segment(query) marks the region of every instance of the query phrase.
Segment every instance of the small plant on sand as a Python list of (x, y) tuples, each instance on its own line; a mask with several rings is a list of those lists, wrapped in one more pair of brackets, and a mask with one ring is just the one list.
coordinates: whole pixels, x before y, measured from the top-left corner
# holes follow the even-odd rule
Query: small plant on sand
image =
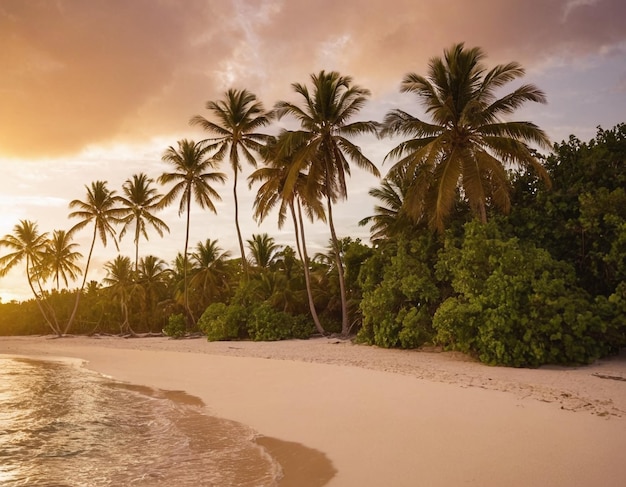
[(163, 330), (164, 334), (175, 339), (182, 338), (186, 333), (185, 319), (183, 313), (173, 314), (169, 316), (168, 323)]

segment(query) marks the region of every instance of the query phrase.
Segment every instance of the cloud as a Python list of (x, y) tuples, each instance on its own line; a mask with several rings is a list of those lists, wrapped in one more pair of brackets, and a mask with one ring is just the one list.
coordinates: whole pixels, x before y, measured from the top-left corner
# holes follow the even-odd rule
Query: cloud
[(292, 97), (291, 82), (308, 82), (310, 72), (332, 68), (353, 76), (357, 83), (372, 90), (375, 99), (395, 92), (403, 75), (410, 71), (424, 72), (429, 58), (456, 42), (465, 41), (468, 46), (482, 46), (488, 54), (488, 64), (517, 60), (530, 69), (567, 62), (589, 55), (605, 55), (626, 41), (626, 3), (621, 0), (528, 0), (522, 1), (480, 0), (442, 0), (435, 2), (408, 0), (318, 0), (314, 3), (303, 0), (132, 0), (0, 0), (0, 64), (4, 68), (0, 81), (0, 153), (5, 156), (39, 157), (78, 153), (86, 146), (122, 141), (130, 142), (192, 131), (187, 125), (190, 117), (202, 112), (206, 100), (218, 98), (227, 87), (247, 88), (258, 94), (268, 107), (276, 100)]

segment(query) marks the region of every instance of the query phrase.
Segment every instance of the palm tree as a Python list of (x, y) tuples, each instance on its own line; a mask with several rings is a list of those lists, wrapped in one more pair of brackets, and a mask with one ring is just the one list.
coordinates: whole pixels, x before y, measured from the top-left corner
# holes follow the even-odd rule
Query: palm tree
[(71, 242), (72, 239), (70, 233), (63, 230), (55, 230), (52, 236), (46, 244), (44, 259), (44, 266), (50, 274), (56, 285), (56, 289), (60, 290), (60, 282), (62, 278), (66, 288), (69, 284), (69, 279), (74, 280), (81, 274), (82, 270), (75, 262), (82, 258), (81, 252), (73, 250), (79, 245)]
[[(165, 298), (173, 273), (164, 260), (153, 255), (148, 255), (140, 259), (138, 268), (137, 279), (138, 284), (142, 287), (148, 312), (147, 318), (150, 331), (157, 315), (156, 311), (159, 302)], [(164, 323), (157, 329), (161, 329)]]
[(80, 218), (79, 222), (72, 227), (68, 232), (70, 236), (93, 222), (93, 233), (89, 251), (83, 274), (83, 280), (77, 294), (74, 307), (65, 329), (64, 334), (71, 328), (77, 312), (80, 299), (86, 283), (90, 264), (96, 240), (99, 236), (102, 243), (106, 248), (109, 236), (118, 249), (114, 225), (120, 223), (124, 210), (117, 206), (116, 191), (107, 189), (107, 181), (96, 181), (87, 186), (87, 197), (84, 202), (77, 199), (71, 201), (68, 207), (77, 209), (69, 214), (69, 218)]
[(120, 325), (120, 334), (127, 332), (133, 335), (135, 334), (130, 325), (128, 308), (130, 299), (132, 295), (141, 290), (141, 287), (135, 282), (133, 268), (129, 257), (118, 255), (115, 259), (106, 263), (104, 267), (107, 271), (107, 274), (103, 281), (108, 291), (113, 298), (119, 301), (123, 321)]
[[(25, 267), (27, 280), (43, 318), (57, 336), (61, 336), (62, 334), (55, 317), (53, 311), (45, 300), (45, 296), (41, 289), (40, 279), (41, 275), (41, 267), (45, 257), (45, 251), (47, 243), (47, 233), (39, 234), (37, 223), (27, 220), (20, 220), (20, 223), (14, 226), (14, 233), (5, 235), (0, 241), (0, 246), (7, 247), (12, 251), (0, 258), (0, 277), (4, 276), (20, 262), (25, 261)], [(33, 279), (37, 280), (40, 292), (37, 292), (33, 283)]]
[(251, 239), (247, 240), (248, 247), (251, 253), (251, 259), (257, 268), (268, 269), (275, 263), (280, 251), (280, 246), (276, 244), (274, 238), (269, 236), (266, 232), (263, 234), (253, 234)]
[(124, 236), (128, 228), (134, 223), (135, 262), (134, 267), (136, 273), (138, 272), (139, 256), (139, 239), (143, 235), (146, 240), (149, 240), (147, 233), (147, 223), (162, 237), (164, 229), (169, 233), (169, 228), (166, 223), (152, 213), (157, 210), (162, 196), (155, 187), (152, 186), (154, 180), (143, 173), (132, 175), (132, 179), (127, 179), (122, 187), (124, 195), (117, 198), (122, 204), (127, 214), (123, 218), (123, 226), (120, 232), (120, 239)]
[(190, 282), (190, 287), (196, 290), (200, 297), (205, 298), (200, 304), (205, 305), (207, 300), (219, 299), (222, 296), (226, 296), (229, 288), (229, 270), (228, 261), (231, 255), (230, 251), (223, 251), (216, 240), (207, 239), (205, 242), (198, 242), (194, 251), (191, 255), (193, 276)]
[(428, 214), (430, 227), (441, 231), (454, 203), (459, 187), (475, 213), (484, 223), (487, 218), (486, 207), (489, 202), (506, 212), (510, 205), (507, 165), (517, 165), (535, 170), (545, 181), (549, 182), (547, 173), (533, 154), (528, 144), (549, 148), (550, 144), (547, 135), (532, 122), (504, 120), (526, 102), (546, 103), (545, 94), (532, 84), (525, 84), (499, 99), (496, 93), (501, 87), (524, 74), (524, 69), (516, 62), (496, 66), (488, 71), (482, 63), (485, 55), (480, 48), (465, 49), (461, 42), (444, 51), (444, 57), (431, 58), (427, 78), (411, 72), (404, 77), (400, 91), (416, 94), (433, 122), (426, 122), (399, 109), (392, 110), (386, 115), (381, 136), (396, 135), (410, 137), (388, 153), (387, 158), (398, 159), (391, 171), (407, 166), (415, 176), (407, 201), (408, 209), (416, 219)]
[(215, 159), (222, 160), (227, 156), (234, 174), (233, 192), (235, 212), (235, 223), (241, 255), (242, 269), (247, 276), (247, 267), (246, 263), (244, 245), (239, 224), (237, 187), (238, 173), (242, 170), (241, 155), (250, 164), (255, 167), (257, 163), (254, 154), (259, 152), (270, 136), (256, 132), (260, 128), (266, 126), (271, 122), (266, 114), (262, 104), (253, 93), (246, 90), (229, 89), (224, 95), (223, 100), (206, 102), (206, 107), (219, 122), (213, 122), (199, 115), (193, 116), (189, 122), (193, 125), (198, 125), (215, 136), (206, 140), (211, 150), (216, 149)]
[(316, 328), (320, 334), (325, 335), (325, 331), (318, 316), (313, 296), (303, 216), (303, 206), (308, 217), (312, 221), (316, 218), (323, 221), (327, 221), (322, 200), (322, 186), (312, 179), (307, 178), (305, 172), (299, 172), (290, 191), (286, 191), (285, 187), (294, 162), (292, 155), (283, 146), (286, 137), (282, 136), (268, 144), (264, 150), (265, 166), (258, 169), (251, 174), (249, 178), (250, 187), (256, 182), (262, 183), (257, 192), (254, 204), (254, 217), (261, 223), (278, 204), (278, 227), (282, 228), (286, 220), (288, 210), (291, 215), (294, 227), (296, 246), (298, 254), (302, 263), (309, 307)]
[[(349, 160), (376, 176), (381, 175), (375, 166), (348, 137), (377, 132), (378, 124), (372, 121), (349, 122), (365, 104), (370, 94), (369, 90), (353, 85), (351, 76), (342, 76), (336, 72), (321, 71), (318, 75), (311, 75), (312, 94), (305, 85), (297, 83), (292, 84), (293, 90), (304, 98), (303, 108), (291, 102), (281, 101), (276, 104), (274, 112), (278, 119), (290, 114), (300, 122), (301, 130), (284, 132), (284, 147), (293, 152), (294, 163), (285, 190), (288, 194), (293, 187), (300, 172), (304, 170), (308, 170), (308, 178), (317, 183), (321, 182), (326, 200), (327, 217), (332, 241), (335, 246), (339, 245), (334, 225), (332, 207), (338, 200), (347, 198), (346, 177), (350, 175)], [(337, 268), (339, 279), (342, 308), (342, 333), (345, 337), (349, 332), (349, 321), (343, 267), (337, 250)]]
[(160, 207), (168, 206), (180, 196), (179, 215), (186, 213), (186, 229), (183, 259), (184, 285), (183, 283), (184, 306), (190, 320), (194, 320), (189, 307), (187, 278), (188, 270), (188, 249), (191, 205), (192, 195), (195, 202), (203, 209), (207, 208), (214, 213), (218, 213), (212, 199), (221, 200), (220, 196), (210, 184), (214, 182), (224, 182), (226, 177), (223, 173), (209, 171), (215, 167), (217, 160), (208, 156), (212, 147), (186, 139), (178, 141), (178, 149), (170, 146), (161, 157), (163, 161), (171, 164), (173, 172), (165, 172), (157, 179), (160, 184), (175, 183), (170, 190), (161, 200)]
[(375, 214), (364, 218), (358, 222), (360, 227), (371, 223), (371, 240), (375, 241), (393, 237), (404, 232), (410, 232), (416, 223), (407, 214), (404, 204), (408, 192), (414, 180), (413, 176), (407, 172), (406, 167), (401, 167), (390, 173), (381, 181), (380, 187), (368, 190), (369, 195), (379, 200), (380, 204), (374, 207)]

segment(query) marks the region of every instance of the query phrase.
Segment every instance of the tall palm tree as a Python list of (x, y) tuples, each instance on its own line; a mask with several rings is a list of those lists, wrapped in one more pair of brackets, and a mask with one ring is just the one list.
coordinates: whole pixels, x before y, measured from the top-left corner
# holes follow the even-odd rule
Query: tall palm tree
[(417, 219), (427, 214), (430, 226), (441, 231), (453, 205), (459, 186), (474, 212), (484, 223), (487, 218), (486, 205), (490, 203), (506, 212), (510, 205), (507, 166), (516, 165), (533, 169), (548, 183), (548, 174), (535, 157), (528, 144), (549, 148), (549, 140), (545, 133), (533, 123), (525, 121), (506, 121), (507, 117), (526, 102), (546, 103), (545, 94), (532, 84), (525, 84), (498, 99), (499, 89), (509, 82), (524, 75), (524, 69), (516, 62), (496, 66), (488, 71), (482, 62), (486, 54), (479, 48), (466, 49), (461, 42), (444, 51), (444, 56), (431, 58), (427, 77), (413, 73), (407, 74), (402, 81), (401, 92), (415, 93), (433, 121), (429, 123), (396, 108), (386, 115), (381, 136), (396, 135), (409, 137), (388, 153), (387, 158), (398, 159), (391, 172), (407, 165), (415, 176), (407, 201), (409, 211)]
[[(290, 192), (300, 172), (307, 169), (309, 179), (322, 183), (331, 238), (335, 246), (339, 246), (333, 219), (333, 204), (339, 200), (347, 198), (346, 178), (350, 175), (349, 160), (376, 176), (380, 175), (376, 167), (348, 137), (377, 132), (378, 124), (372, 121), (349, 122), (362, 108), (371, 94), (368, 90), (353, 84), (352, 78), (338, 73), (321, 71), (318, 75), (311, 75), (312, 92), (304, 85), (297, 83), (291, 84), (294, 91), (304, 99), (302, 107), (288, 101), (279, 101), (275, 106), (274, 113), (279, 119), (286, 115), (294, 117), (301, 125), (301, 130), (285, 132), (285, 147), (293, 151), (294, 163), (285, 190)], [(349, 332), (349, 321), (343, 268), (340, 252), (336, 251), (342, 307), (342, 333), (345, 337)]]
[(188, 250), (191, 204), (192, 198), (202, 208), (217, 213), (213, 200), (221, 200), (216, 190), (210, 184), (214, 182), (224, 182), (226, 178), (225, 174), (211, 171), (217, 162), (215, 158), (209, 156), (212, 147), (185, 139), (178, 141), (178, 148), (170, 146), (162, 156), (162, 160), (172, 165), (172, 172), (165, 172), (157, 179), (160, 184), (174, 184), (160, 202), (160, 207), (168, 206), (180, 196), (179, 215), (186, 213), (186, 229), (183, 259), (184, 285), (183, 292), (185, 310), (190, 320), (195, 320), (189, 307), (187, 273), (188, 275)]
[(254, 94), (246, 90), (229, 89), (224, 95), (222, 100), (206, 102), (206, 107), (218, 121), (214, 122), (199, 115), (192, 117), (189, 123), (200, 126), (215, 136), (205, 140), (211, 150), (216, 149), (215, 159), (222, 160), (227, 156), (234, 175), (233, 191), (235, 214), (235, 223), (241, 255), (242, 269), (247, 276), (247, 267), (246, 263), (244, 245), (239, 224), (239, 213), (237, 189), (238, 175), (242, 170), (241, 156), (255, 168), (257, 164), (254, 155), (262, 149), (269, 136), (256, 132), (261, 128), (270, 124), (270, 119), (265, 112), (263, 105)]
[(0, 241), (0, 246), (10, 249), (9, 253), (0, 257), (0, 277), (4, 276), (13, 268), (21, 262), (25, 260), (25, 270), (29, 286), (32, 291), (41, 314), (48, 325), (57, 336), (63, 335), (52, 310), (45, 300), (43, 291), (37, 292), (32, 279), (36, 279), (40, 290), (41, 266), (45, 258), (47, 239), (47, 233), (39, 234), (37, 223), (27, 220), (20, 220), (20, 223), (14, 226), (14, 233), (5, 235)]
[(156, 188), (152, 186), (154, 182), (153, 178), (148, 178), (145, 173), (140, 173), (132, 176), (132, 179), (127, 179), (122, 187), (123, 195), (118, 197), (126, 213), (123, 219), (123, 226), (119, 235), (121, 239), (129, 228), (134, 222), (135, 261), (134, 265), (135, 273), (138, 273), (139, 255), (139, 242), (141, 235), (148, 241), (147, 226), (149, 224), (157, 232), (160, 237), (163, 237), (163, 230), (169, 232), (169, 228), (165, 222), (157, 217), (152, 213), (160, 207), (158, 205), (162, 197)]
[(274, 238), (269, 236), (266, 232), (262, 234), (253, 234), (251, 239), (247, 240), (248, 247), (251, 253), (251, 259), (256, 267), (263, 269), (269, 268), (276, 262), (280, 250), (280, 246), (276, 244)]
[(63, 230), (54, 230), (51, 238), (47, 241), (44, 256), (44, 266), (50, 274), (56, 285), (58, 291), (60, 287), (61, 278), (67, 288), (69, 284), (69, 279), (74, 280), (81, 274), (82, 270), (75, 262), (82, 258), (82, 254), (74, 249), (79, 245), (73, 242), (70, 233)]
[(74, 307), (65, 329), (64, 334), (71, 328), (77, 312), (81, 296), (87, 280), (89, 267), (97, 238), (99, 237), (102, 243), (106, 247), (109, 236), (117, 248), (116, 232), (114, 226), (122, 221), (123, 210), (117, 206), (116, 191), (108, 189), (106, 181), (96, 181), (87, 186), (87, 197), (85, 201), (75, 199), (70, 202), (69, 207), (77, 209), (69, 214), (69, 218), (77, 218), (81, 220), (69, 230), (70, 236), (88, 225), (93, 223), (93, 235), (83, 275), (83, 280), (77, 294)]
[(325, 335), (325, 331), (318, 316), (312, 290), (303, 214), (303, 206), (308, 218), (312, 221), (316, 218), (325, 222), (326, 217), (322, 200), (322, 186), (312, 179), (307, 178), (306, 174), (300, 171), (290, 187), (290, 191), (286, 191), (285, 187), (294, 162), (293, 157), (283, 145), (285, 137), (280, 137), (268, 144), (264, 150), (265, 165), (252, 173), (248, 179), (250, 187), (256, 182), (262, 183), (257, 192), (254, 203), (254, 216), (259, 222), (263, 221), (278, 204), (278, 227), (282, 229), (287, 217), (287, 211), (291, 214), (295, 235), (296, 247), (303, 269), (309, 307), (316, 328), (320, 334)]

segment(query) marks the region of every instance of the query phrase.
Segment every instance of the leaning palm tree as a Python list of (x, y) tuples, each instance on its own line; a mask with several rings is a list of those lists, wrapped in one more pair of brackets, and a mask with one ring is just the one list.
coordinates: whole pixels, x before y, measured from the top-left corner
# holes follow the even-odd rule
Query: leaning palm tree
[(69, 207), (77, 209), (69, 214), (69, 218), (77, 218), (81, 220), (69, 230), (69, 236), (93, 223), (93, 233), (89, 252), (83, 273), (83, 280), (77, 293), (74, 307), (65, 329), (64, 334), (71, 328), (77, 312), (81, 296), (86, 283), (90, 264), (96, 240), (99, 236), (102, 243), (106, 248), (109, 236), (114, 243), (118, 247), (114, 225), (120, 223), (123, 215), (123, 210), (117, 206), (116, 191), (108, 189), (106, 181), (96, 181), (87, 186), (87, 197), (85, 201), (75, 199), (70, 202)]
[(118, 197), (126, 213), (123, 219), (123, 226), (119, 235), (120, 239), (124, 236), (129, 227), (134, 224), (134, 233), (135, 255), (134, 269), (136, 274), (138, 272), (139, 256), (139, 242), (141, 235), (148, 241), (147, 225), (149, 225), (162, 237), (165, 229), (169, 233), (169, 228), (165, 222), (152, 213), (158, 209), (158, 205), (162, 197), (156, 188), (152, 186), (154, 182), (153, 178), (148, 178), (145, 173), (140, 173), (132, 176), (132, 179), (127, 179), (122, 187), (123, 195)]
[[(5, 235), (0, 241), (0, 246), (6, 247), (10, 249), (9, 253), (0, 257), (0, 277), (4, 276), (13, 268), (24, 260), (27, 280), (42, 316), (48, 325), (57, 336), (63, 335), (51, 308), (45, 300), (45, 296), (41, 289), (40, 279), (41, 275), (40, 269), (45, 257), (45, 251), (47, 243), (47, 233), (40, 234), (36, 223), (28, 220), (21, 220), (19, 224), (14, 226), (14, 233)], [(37, 281), (40, 292), (36, 290), (33, 280)]]
[(185, 139), (178, 141), (178, 148), (170, 146), (162, 156), (162, 160), (172, 165), (172, 172), (165, 172), (157, 179), (160, 184), (174, 184), (160, 202), (160, 207), (170, 206), (180, 195), (179, 216), (186, 212), (186, 225), (185, 244), (182, 264), (184, 276), (183, 292), (184, 306), (189, 319), (193, 322), (194, 318), (189, 307), (188, 292), (188, 251), (191, 205), (192, 198), (202, 209), (206, 208), (213, 212), (218, 213), (212, 199), (221, 200), (216, 190), (210, 184), (214, 182), (224, 182), (226, 178), (225, 174), (211, 171), (217, 163), (216, 159), (209, 156), (211, 147)]
[(199, 115), (193, 116), (189, 122), (193, 125), (198, 125), (215, 136), (205, 140), (211, 150), (216, 149), (215, 159), (222, 160), (227, 156), (234, 175), (233, 191), (235, 215), (235, 223), (241, 255), (242, 269), (247, 276), (247, 267), (246, 263), (244, 245), (239, 224), (239, 213), (237, 189), (238, 174), (242, 171), (241, 156), (252, 166), (256, 167), (256, 160), (254, 154), (259, 152), (270, 136), (256, 132), (261, 128), (270, 124), (270, 119), (266, 114), (262, 104), (253, 93), (246, 90), (229, 89), (224, 95), (223, 100), (206, 102), (206, 107), (218, 121), (214, 122)]
[[(353, 84), (351, 76), (342, 76), (336, 72), (321, 71), (318, 75), (311, 75), (312, 92), (304, 85), (297, 83), (292, 84), (293, 90), (303, 98), (303, 107), (287, 101), (281, 101), (276, 104), (274, 112), (279, 119), (286, 115), (294, 117), (302, 125), (300, 130), (283, 132), (285, 150), (293, 151), (294, 164), (285, 189), (287, 193), (291, 191), (301, 171), (306, 170), (309, 178), (313, 181), (322, 183), (331, 238), (335, 246), (339, 245), (334, 224), (332, 208), (338, 200), (347, 198), (347, 189), (346, 180), (350, 173), (349, 160), (377, 177), (380, 173), (376, 167), (348, 137), (377, 132), (378, 124), (372, 121), (349, 122), (362, 108), (371, 94), (368, 90)], [(345, 337), (349, 332), (349, 321), (343, 268), (340, 252), (336, 251), (342, 308), (342, 333)]]
[(69, 285), (69, 280), (76, 280), (83, 270), (75, 263), (83, 257), (81, 253), (75, 250), (78, 244), (71, 242), (72, 238), (70, 234), (63, 230), (54, 230), (52, 237), (47, 241), (44, 257), (44, 266), (50, 274), (56, 285), (56, 289), (59, 290), (62, 279), (66, 287)]
[(442, 230), (460, 189), (475, 214), (485, 223), (487, 216), (486, 206), (490, 203), (506, 212), (510, 205), (507, 166), (516, 165), (532, 169), (548, 183), (548, 174), (536, 158), (528, 144), (549, 148), (549, 140), (545, 133), (533, 123), (525, 121), (506, 121), (509, 116), (526, 102), (546, 103), (545, 94), (532, 84), (525, 84), (498, 99), (498, 91), (507, 83), (524, 75), (524, 69), (516, 62), (496, 66), (488, 71), (482, 62), (486, 54), (479, 48), (465, 49), (462, 42), (444, 51), (444, 56), (431, 59), (427, 77), (413, 73), (407, 74), (402, 81), (401, 92), (415, 93), (433, 122), (427, 122), (398, 109), (390, 111), (385, 118), (381, 136), (392, 135), (409, 137), (388, 153), (387, 158), (398, 159), (390, 172), (406, 167), (416, 176), (406, 201), (408, 211), (417, 219), (427, 215), (431, 228)]

